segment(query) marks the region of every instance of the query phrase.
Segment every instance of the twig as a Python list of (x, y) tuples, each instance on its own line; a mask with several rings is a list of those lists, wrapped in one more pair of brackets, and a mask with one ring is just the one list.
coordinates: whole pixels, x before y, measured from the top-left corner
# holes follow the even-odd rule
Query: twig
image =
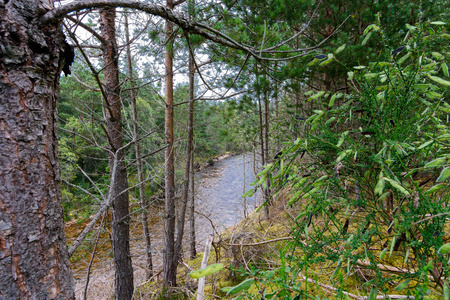
[(197, 211), (195, 211), (195, 213), (206, 218), (210, 223), (214, 231), (217, 235), (220, 235), (218, 231), (217, 231), (215, 226), (214, 225), (213, 221), (207, 216), (204, 214)]
[(276, 239), (259, 242), (250, 244), (227, 244), (230, 246), (236, 246), (249, 247), (262, 245), (275, 242), (286, 240), (291, 240), (294, 238), (292, 237), (281, 237), (283, 238), (278, 238)]
[[(98, 245), (99, 235), (100, 237), (101, 227), (98, 231), (94, 246), (94, 248), (92, 252), (92, 254), (88, 267), (86, 275), (86, 281), (85, 286), (83, 299), (86, 300), (87, 298), (87, 292), (89, 284), (90, 277), (90, 273), (93, 262), (95, 255), (96, 250)], [(104, 213), (103, 216), (101, 223), (103, 226), (104, 218)]]
[[(311, 283), (319, 285), (319, 286), (328, 290), (337, 291), (338, 289), (333, 287), (329, 285), (324, 284), (310, 278), (306, 278), (302, 273), (298, 274), (304, 279), (302, 280), (306, 280)], [(377, 298), (375, 299), (415, 299), (415, 297), (414, 296), (402, 295), (380, 295), (375, 297)], [(367, 296), (359, 296), (348, 292), (342, 291), (341, 291), (343, 294), (348, 296), (354, 299), (362, 300), (366, 300), (370, 298)]]

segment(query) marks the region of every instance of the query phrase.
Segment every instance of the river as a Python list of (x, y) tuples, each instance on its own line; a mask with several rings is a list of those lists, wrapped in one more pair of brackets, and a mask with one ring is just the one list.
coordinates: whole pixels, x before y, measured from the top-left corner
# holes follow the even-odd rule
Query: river
[(209, 233), (213, 233), (214, 229), (218, 232), (222, 231), (227, 227), (235, 225), (243, 218), (255, 209), (257, 195), (243, 199), (242, 195), (251, 188), (251, 183), (256, 179), (254, 170), (253, 157), (251, 154), (232, 156), (226, 159), (218, 161), (211, 167), (206, 169), (198, 175), (196, 186), (196, 211), (198, 212), (196, 218), (196, 233), (199, 238), (200, 243)]
[[(204, 169), (196, 175), (195, 197), (196, 205), (196, 234), (197, 248), (199, 252), (203, 251), (204, 241), (213, 231), (219, 232), (237, 223), (249, 213), (253, 211), (258, 203), (258, 195), (244, 199), (242, 195), (251, 188), (250, 184), (255, 180), (255, 174), (252, 154), (243, 154), (229, 157), (218, 161), (212, 166)], [(114, 268), (111, 256), (109, 241), (107, 237), (99, 244), (103, 250), (97, 254), (92, 266), (87, 299), (110, 299), (113, 295)], [(145, 262), (145, 246), (142, 237), (142, 230), (139, 218), (140, 214), (133, 214), (130, 226), (130, 239), (135, 281), (135, 285), (139, 285), (145, 282), (144, 270)], [(164, 226), (162, 219), (164, 213), (161, 207), (158, 211), (154, 211), (150, 219), (160, 219), (150, 225), (154, 269), (157, 272), (162, 269), (162, 251)], [(84, 290), (86, 279), (86, 271), (91, 257), (88, 253), (86, 257), (72, 264), (76, 285), (76, 299), (83, 299)]]

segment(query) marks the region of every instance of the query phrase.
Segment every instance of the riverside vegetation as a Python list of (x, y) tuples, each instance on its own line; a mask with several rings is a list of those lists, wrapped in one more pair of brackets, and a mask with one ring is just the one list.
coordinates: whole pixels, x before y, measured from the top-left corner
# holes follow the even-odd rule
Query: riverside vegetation
[[(347, 68), (351, 92), (310, 91), (305, 93), (306, 100), (315, 103), (313, 113), (304, 122), (302, 136), (286, 144), (274, 162), (266, 165), (250, 194), (269, 179), (273, 190), (273, 199), (285, 198), (287, 207), (295, 207), (295, 212), (285, 213), (291, 224), (290, 241), (280, 242), (270, 264), (266, 262), (263, 255), (239, 270), (233, 269), (245, 280), (232, 288), (221, 289), (227, 295), (240, 295), (235, 299), (323, 299), (328, 298), (353, 299), (449, 299), (449, 255), (450, 251), (448, 219), (449, 212), (448, 178), (450, 178), (448, 116), (450, 106), (445, 99), (450, 85), (447, 62), (449, 35), (443, 31), (444, 22), (437, 21), (405, 26), (407, 30), (401, 47), (392, 50), (388, 47), (384, 31), (376, 24), (369, 25), (364, 32), (362, 45), (375, 38), (385, 45), (385, 59)], [(344, 44), (332, 53), (314, 58), (308, 66), (324, 66), (330, 63), (339, 63), (339, 53), (346, 50)]]
[[(333, 0), (154, 0), (86, 0), (59, 2), (30, 0), (0, 1), (0, 298), (17, 299), (286, 299), (439, 299), (450, 300), (450, 254), (449, 213), (450, 147), (449, 116), (450, 2), (446, 0), (351, 1)], [(239, 224), (225, 229), (207, 212), (205, 200), (195, 196), (203, 183), (193, 179), (216, 163), (209, 185), (222, 176), (227, 178), (219, 194), (240, 194), (231, 201), (220, 198), (213, 210), (234, 224), (239, 210), (244, 217)], [(228, 173), (221, 171), (218, 157), (236, 152), (255, 163), (242, 171), (244, 187), (235, 187), (237, 168)], [(214, 229), (214, 238), (202, 234), (203, 223)]]

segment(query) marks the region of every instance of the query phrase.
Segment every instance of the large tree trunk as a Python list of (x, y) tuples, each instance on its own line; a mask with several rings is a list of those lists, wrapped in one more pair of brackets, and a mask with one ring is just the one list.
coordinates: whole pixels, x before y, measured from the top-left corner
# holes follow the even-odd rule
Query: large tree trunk
[(137, 164), (139, 187), (140, 206), (142, 211), (141, 216), (141, 220), (143, 228), (146, 253), (146, 266), (145, 270), (146, 274), (146, 279), (149, 280), (153, 274), (153, 268), (150, 236), (148, 224), (148, 220), (147, 207), (145, 199), (144, 180), (144, 176), (142, 160), (140, 150), (137, 113), (136, 102), (136, 97), (133, 79), (133, 73), (130, 44), (128, 20), (127, 12), (125, 15), (125, 23), (127, 51), (128, 74), (131, 84), (131, 94), (133, 126), (133, 138), (135, 142), (135, 148)]
[(74, 299), (74, 283), (70, 266), (64, 230), (63, 215), (61, 199), (56, 127), (56, 109), (59, 75), (64, 65), (64, 53), (66, 49), (69, 65), (74, 54), (65, 42), (58, 22), (41, 27), (35, 18), (53, 5), (44, 1), (0, 1), (0, 299)]
[(115, 269), (115, 299), (120, 300), (124, 300), (131, 299), (133, 294), (133, 271), (130, 253), (129, 236), (129, 204), (127, 172), (124, 160), (123, 141), (121, 113), (121, 105), (120, 90), (118, 72), (118, 55), (115, 28), (115, 11), (112, 7), (100, 10), (101, 33), (106, 42), (103, 46), (103, 56), (106, 98), (105, 99), (107, 132), (109, 144), (109, 165), (111, 172), (111, 176), (114, 176), (114, 185), (110, 186), (111, 192), (113, 217), (112, 222), (112, 244)]
[[(165, 142), (167, 147), (165, 151), (165, 229), (164, 242), (163, 265), (163, 278), (165, 286), (176, 286), (175, 242), (174, 240), (175, 234), (175, 220), (176, 216), (175, 209), (174, 191), (175, 187), (174, 168), (173, 129), (173, 44), (172, 35), (173, 29), (173, 25), (170, 21), (166, 20), (166, 37), (165, 66), (166, 71), (165, 80)], [(166, 0), (166, 7), (173, 10), (173, 0)]]

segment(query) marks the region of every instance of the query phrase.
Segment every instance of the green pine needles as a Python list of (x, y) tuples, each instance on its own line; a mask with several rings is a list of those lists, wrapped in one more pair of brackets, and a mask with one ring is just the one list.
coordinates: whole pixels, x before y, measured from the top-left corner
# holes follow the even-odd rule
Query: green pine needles
[[(445, 33), (445, 22), (428, 22), (415, 26), (407, 25), (404, 41), (395, 47), (386, 44), (382, 29), (377, 25), (370, 25), (362, 38), (363, 45), (373, 38), (384, 44), (385, 53), (380, 54), (380, 61), (348, 68), (347, 89), (335, 92), (319, 91), (306, 93), (305, 101), (313, 101), (315, 110), (304, 122), (304, 132), (297, 140), (286, 145), (278, 159), (260, 173), (259, 184), (269, 177), (274, 191), (290, 190), (289, 204), (299, 213), (292, 220), (292, 240), (280, 253), (283, 266), (266, 276), (267, 272), (261, 272), (253, 276), (265, 289), (265, 299), (322, 299), (326, 297), (345, 299), (364, 296), (373, 299), (382, 295), (408, 295), (420, 299), (448, 299), (449, 256), (445, 250), (438, 251), (450, 238), (448, 218), (450, 214), (449, 204), (450, 148), (449, 113), (449, 35)], [(341, 46), (334, 54), (324, 55), (322, 60), (315, 58), (309, 67), (320, 68), (329, 63), (339, 63), (339, 52), (346, 50)]]

